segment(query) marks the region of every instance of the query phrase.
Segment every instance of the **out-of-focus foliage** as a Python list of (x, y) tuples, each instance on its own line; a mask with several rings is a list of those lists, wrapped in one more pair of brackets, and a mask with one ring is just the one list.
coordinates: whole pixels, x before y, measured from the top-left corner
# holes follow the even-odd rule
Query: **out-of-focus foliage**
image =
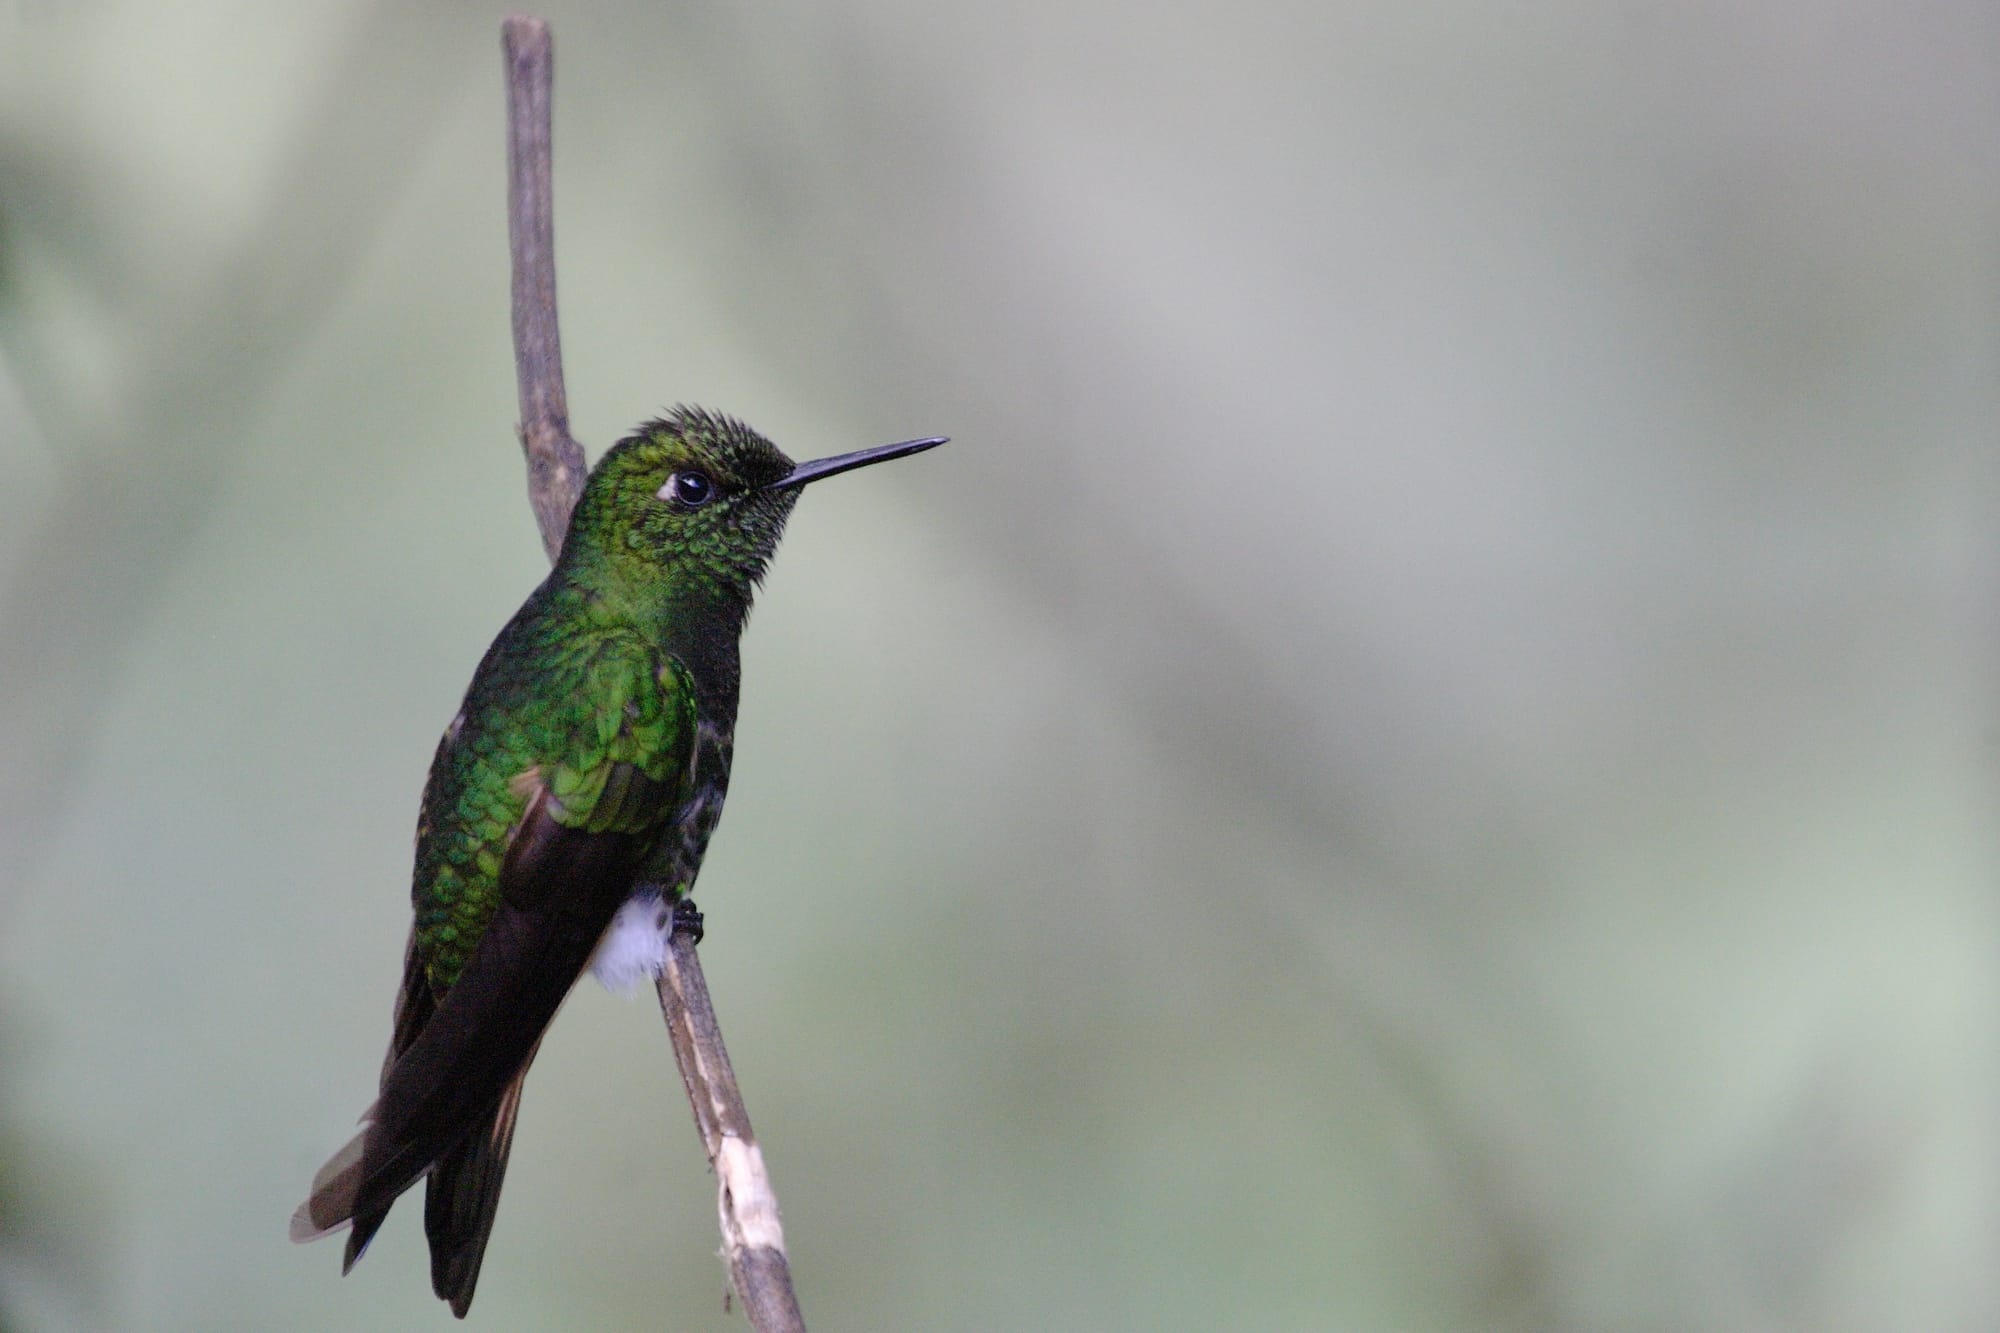
[[(594, 448), (676, 399), (741, 414), (800, 456), (943, 431), (948, 449), (815, 491), (800, 508), (749, 634), (736, 785), (703, 881), (709, 974), (780, 1189), (807, 1314), (828, 1329), (1985, 1329), (2000, 1324), (1994, 718), (1999, 19), (1990, 5), (920, 5), (557, 5), (557, 215), (565, 336), (578, 435)], [(369, 1097), (400, 962), (409, 840), (424, 765), (480, 650), (542, 569), (513, 444), (496, 12), (469, 5), (34, 4), (0, 5), (0, 1120), (0, 1319), (15, 1328), (401, 1328), (436, 1318), (412, 1205), (344, 1282), (334, 1248), (289, 1246), (286, 1216)], [(543, 1047), (474, 1318), (481, 1328), (726, 1327), (711, 1194), (655, 1012), (581, 990)]]

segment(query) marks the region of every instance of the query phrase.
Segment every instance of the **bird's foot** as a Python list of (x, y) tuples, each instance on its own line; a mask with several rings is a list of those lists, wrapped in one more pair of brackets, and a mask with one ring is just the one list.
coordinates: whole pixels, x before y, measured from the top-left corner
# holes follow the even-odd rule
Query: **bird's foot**
[(693, 943), (698, 944), (705, 938), (704, 916), (692, 899), (683, 898), (676, 901), (673, 910), (671, 935), (685, 934), (690, 936)]

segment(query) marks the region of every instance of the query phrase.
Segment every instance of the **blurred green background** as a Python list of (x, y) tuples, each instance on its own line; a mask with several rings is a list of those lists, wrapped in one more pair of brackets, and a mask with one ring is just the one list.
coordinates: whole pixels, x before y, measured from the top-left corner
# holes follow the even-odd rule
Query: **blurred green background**
[[(1970, 1330), (2000, 1328), (2000, 933), (1994, 867), (2000, 15), (1990, 4), (928, 3), (554, 4), (559, 276), (575, 430), (592, 452), (678, 399), (740, 413), (800, 457), (940, 431), (949, 449), (815, 490), (799, 510), (749, 632), (735, 789), (702, 882), (709, 975), (780, 1193), (807, 1316), (823, 1329)], [(415, 803), (430, 752), (487, 640), (545, 568), (522, 489), (508, 333), (498, 10), (471, 4), (50, 3), (0, 2), (0, 1081), (0, 1324), (11, 1330), (444, 1328), (408, 1202), (346, 1281), (336, 1247), (287, 1244), (287, 1215), (370, 1098), (399, 969)], [(727, 1329), (712, 1192), (655, 1007), (589, 986), (563, 1012), (535, 1068), (474, 1327)]]

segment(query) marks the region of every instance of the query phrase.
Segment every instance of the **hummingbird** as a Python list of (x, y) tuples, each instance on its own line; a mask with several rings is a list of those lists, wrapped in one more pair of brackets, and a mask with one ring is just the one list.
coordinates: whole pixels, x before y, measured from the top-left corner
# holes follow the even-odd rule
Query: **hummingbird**
[(752, 600), (802, 486), (845, 471), (930, 449), (944, 438), (917, 439), (798, 464), (743, 423), (683, 406), (638, 428), (608, 451), (587, 478), (555, 565), (486, 650), (432, 760), (419, 811), (412, 887), (413, 921), (378, 1097), (354, 1138), (322, 1167), (290, 1224), (293, 1241), (309, 1241), (350, 1226), (342, 1272), (350, 1271), (401, 1194), (426, 1178), (425, 1220), (435, 1293), (462, 1319), (468, 1311), (494, 1220), (526, 1074), (552, 1017), (586, 968), (614, 990), (660, 974), (676, 919), (699, 932), (690, 893), (721, 811), (729, 779), (740, 676), (739, 640)]

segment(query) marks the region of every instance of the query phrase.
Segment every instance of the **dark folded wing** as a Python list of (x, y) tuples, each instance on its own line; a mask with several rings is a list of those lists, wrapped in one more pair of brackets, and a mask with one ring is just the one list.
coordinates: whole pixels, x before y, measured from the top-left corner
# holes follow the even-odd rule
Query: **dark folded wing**
[(557, 822), (546, 790), (533, 799), (501, 868), (501, 900), (469, 961), (416, 1039), (389, 1072), (374, 1111), (355, 1191), (354, 1214), (385, 1208), (486, 1117), (527, 1060), (629, 890), (645, 842), (631, 833), (586, 833)]

